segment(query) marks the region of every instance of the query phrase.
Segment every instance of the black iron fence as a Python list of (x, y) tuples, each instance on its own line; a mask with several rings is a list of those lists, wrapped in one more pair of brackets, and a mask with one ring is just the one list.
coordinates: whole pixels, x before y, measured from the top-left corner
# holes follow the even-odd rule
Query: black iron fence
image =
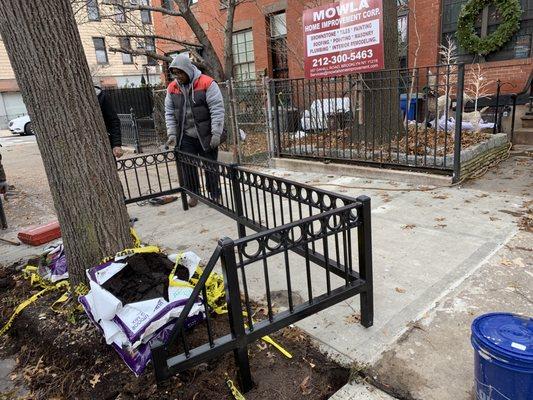
[[(234, 240), (227, 238), (220, 240), (174, 327), (170, 340), (153, 346), (152, 353), (156, 376), (160, 380), (230, 351), (234, 352), (243, 391), (249, 390), (252, 386), (247, 347), (250, 343), (328, 307), (360, 294), (361, 322), (366, 328), (373, 324), (373, 300), (370, 201), (367, 197), (352, 198), (230, 164), (225, 164), (187, 154), (168, 152), (119, 161), (119, 174), (122, 174), (127, 202), (139, 201), (165, 193), (181, 191), (184, 209), (188, 209), (187, 196), (192, 196), (237, 221), (239, 239)], [(227, 323), (215, 332), (207, 298), (206, 284), (215, 267), (223, 270), (228, 314)], [(185, 330), (185, 321), (193, 305), (200, 298), (206, 311), (206, 322), (191, 335)], [(272, 292), (283, 287), (288, 307), (278, 308), (273, 306)], [(256, 320), (254, 316), (254, 302), (259, 298), (265, 298), (266, 318)], [(180, 186), (175, 186), (176, 180), (169, 167), (174, 158)], [(246, 229), (257, 232), (247, 236)], [(304, 293), (301, 297), (294, 293)]]
[(290, 79), (273, 81), (272, 88), (276, 150), (278, 156), (333, 160), (405, 168), (428, 169), (448, 174), (458, 171), (458, 160), (454, 157), (456, 148), (461, 138), (461, 113), (452, 109), (462, 110), (464, 86), (464, 66), (438, 65), (430, 67), (382, 71), (371, 73), (310, 80), (306, 79)]
[(153, 100), (153, 88), (149, 87), (137, 87), (135, 88), (107, 88), (103, 90), (104, 93), (113, 106), (114, 110), (119, 114), (128, 114), (133, 109), (135, 114), (139, 117), (152, 117), (154, 103)]
[(153, 118), (137, 118), (132, 108), (128, 114), (118, 114), (121, 123), (122, 145), (134, 147), (136, 153), (142, 153), (147, 149), (156, 149), (162, 145), (163, 141), (156, 132)]

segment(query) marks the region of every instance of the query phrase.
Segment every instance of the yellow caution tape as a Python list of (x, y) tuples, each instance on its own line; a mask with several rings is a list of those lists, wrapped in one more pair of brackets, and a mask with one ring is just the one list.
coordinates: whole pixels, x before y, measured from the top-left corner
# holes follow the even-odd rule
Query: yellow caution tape
[(136, 249), (137, 248), (141, 247), (141, 242), (140, 238), (137, 233), (133, 227), (130, 228), (130, 233), (133, 239), (133, 245)]
[(225, 380), (226, 384), (230, 390), (235, 400), (246, 400), (245, 398), (240, 392), (229, 377), (227, 373), (225, 375)]
[(147, 246), (143, 247), (140, 247), (128, 249), (124, 249), (123, 251), (118, 252), (115, 256), (104, 258), (101, 263), (105, 263), (113, 260), (118, 257), (129, 256), (134, 254), (147, 253), (160, 253), (161, 251), (159, 247), (155, 246)]
[[(278, 343), (271, 338), (271, 337), (267, 335), (260, 338), (264, 341), (264, 342), (269, 344), (276, 348), (281, 353), (285, 356), (290, 359), (292, 359), (292, 354), (285, 349)], [(247, 318), (248, 314), (246, 311), (245, 311), (243, 311), (243, 317)], [(248, 324), (243, 325), (247, 328), (248, 328)], [(256, 323), (255, 322), (252, 318), (252, 323)]]

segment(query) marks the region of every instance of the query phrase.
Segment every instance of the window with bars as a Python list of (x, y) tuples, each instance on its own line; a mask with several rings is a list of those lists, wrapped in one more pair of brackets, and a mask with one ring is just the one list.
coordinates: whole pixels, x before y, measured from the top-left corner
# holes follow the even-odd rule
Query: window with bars
[(288, 57), (286, 12), (281, 13), (275, 14), (269, 16), (270, 49), (272, 66), (273, 78), (288, 78)]
[[(131, 39), (129, 38), (120, 38), (120, 44), (121, 48), (128, 50), (132, 50), (131, 43)], [(133, 57), (131, 54), (127, 53), (122, 53), (122, 58), (123, 64), (132, 64), (133, 62)]]
[[(141, 20), (143, 24), (150, 24), (152, 23), (151, 16), (151, 12), (148, 10), (141, 10)], [(150, 4), (149, 0), (141, 0), (140, 4), (146, 6), (150, 6)]]
[(173, 0), (162, 0), (161, 3), (162, 8), (169, 10), (172, 10), (173, 8)]
[(125, 23), (126, 21), (126, 12), (125, 8), (121, 5), (115, 5), (114, 7), (114, 11), (115, 21), (118, 23)]
[[(499, 50), (485, 56), (485, 61), (498, 61), (522, 58), (527, 58), (533, 56), (531, 51), (533, 34), (533, 1), (529, 0), (520, 0), (522, 13), (519, 31)], [(445, 43), (448, 36), (455, 38), (455, 33), (457, 29), (457, 22), (461, 9), (469, 0), (443, 0), (441, 42)], [(488, 36), (496, 30), (501, 22), (502, 18), (496, 6), (492, 4), (485, 8), (478, 18), (476, 24), (476, 33), (481, 37)], [(475, 55), (470, 54), (460, 46), (460, 44), (455, 39), (458, 49), (459, 61), (464, 62), (470, 62), (475, 61)]]
[[(154, 38), (148, 38), (146, 39), (145, 40), (145, 49), (146, 51), (156, 53), (155, 40)], [(150, 65), (156, 65), (158, 64), (157, 59), (156, 59), (152, 57), (147, 57), (147, 64)]]
[(99, 11), (98, 2), (97, 0), (88, 0), (86, 4), (87, 4), (87, 8), (88, 20), (91, 21), (99, 21), (100, 19), (100, 15)]
[(93, 44), (95, 49), (96, 59), (98, 64), (108, 64), (108, 59), (107, 52), (105, 44), (105, 39), (101, 37), (94, 37), (93, 40)]
[(234, 78), (238, 80), (247, 80), (254, 79), (256, 75), (255, 70), (255, 58), (253, 44), (253, 34), (251, 29), (249, 30), (241, 31), (233, 34), (233, 50), (234, 74)]

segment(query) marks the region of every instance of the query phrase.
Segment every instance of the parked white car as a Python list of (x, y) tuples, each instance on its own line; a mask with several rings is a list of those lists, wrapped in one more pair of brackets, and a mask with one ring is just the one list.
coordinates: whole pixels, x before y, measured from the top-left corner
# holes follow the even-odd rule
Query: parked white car
[(33, 131), (32, 129), (29, 115), (25, 115), (14, 119), (9, 122), (9, 130), (14, 134), (20, 134), (21, 136), (28, 135), (32, 135)]

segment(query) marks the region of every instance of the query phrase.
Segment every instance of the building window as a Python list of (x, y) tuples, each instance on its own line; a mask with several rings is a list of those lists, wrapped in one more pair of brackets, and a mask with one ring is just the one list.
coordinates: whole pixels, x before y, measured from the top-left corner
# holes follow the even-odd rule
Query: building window
[(115, 5), (114, 9), (115, 11), (115, 21), (119, 23), (125, 23), (126, 21), (126, 12), (125, 8), (121, 5)]
[[(131, 50), (131, 39), (129, 38), (120, 38), (120, 45), (122, 49)], [(127, 53), (122, 53), (122, 58), (123, 64), (132, 64), (133, 62), (133, 57), (131, 54)]]
[[(152, 20), (151, 19), (151, 12), (148, 10), (141, 10), (141, 20), (143, 24), (151, 24)], [(151, 5), (150, 4), (149, 0), (141, 0), (141, 5), (147, 6)]]
[(287, 36), (287, 31), (286, 12), (276, 14), (269, 16), (270, 44), (270, 50), (272, 66), (273, 78), (288, 78), (289, 74), (288, 61)]
[(161, 3), (162, 8), (169, 10), (172, 10), (173, 8), (173, 0), (162, 0)]
[(100, 64), (106, 64), (108, 63), (108, 59), (107, 52), (105, 44), (105, 38), (96, 37), (94, 39), (93, 37), (93, 42), (95, 50), (97, 63)]
[(89, 21), (99, 21), (100, 19), (99, 9), (97, 0), (88, 0), (87, 3), (87, 12)]
[[(147, 38), (145, 41), (145, 49), (147, 52), (151, 52), (156, 53), (155, 40), (154, 38)], [(147, 57), (147, 64), (150, 65), (157, 65), (157, 59), (151, 57)]]
[[(489, 54), (484, 57), (484, 61), (499, 61), (520, 58), (527, 58), (531, 56), (531, 40), (533, 36), (533, 2), (530, 0), (520, 0), (522, 11), (519, 31), (499, 50)], [(469, 0), (443, 0), (441, 41), (444, 45), (448, 36), (455, 38), (455, 34), (457, 27), (457, 22), (461, 9)], [(480, 14), (475, 25), (477, 34), (481, 37), (486, 37), (495, 31), (498, 27), (502, 19), (497, 7), (492, 4), (484, 8)], [(459, 43), (456, 41), (458, 49), (459, 62), (471, 62), (479, 61), (475, 55), (469, 54), (465, 50), (461, 48)]]
[(252, 30), (247, 30), (234, 33), (233, 36), (233, 50), (234, 74), (234, 78), (238, 80), (249, 80), (255, 78), (255, 60), (253, 44), (253, 37)]
[(407, 63), (409, 40), (408, 42), (408, 13), (409, 15), (408, 0), (398, 0), (397, 3), (398, 27), (398, 49), (400, 65), (400, 68), (407, 68), (408, 64)]

